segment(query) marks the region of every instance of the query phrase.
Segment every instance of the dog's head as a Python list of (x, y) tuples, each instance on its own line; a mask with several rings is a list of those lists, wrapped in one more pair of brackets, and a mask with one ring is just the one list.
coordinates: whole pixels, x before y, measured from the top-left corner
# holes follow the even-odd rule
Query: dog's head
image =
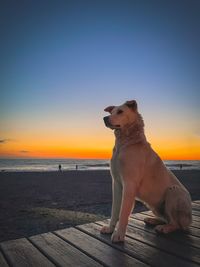
[(134, 123), (137, 117), (138, 112), (137, 111), (137, 102), (134, 100), (130, 100), (132, 101), (128, 101), (123, 104), (119, 106), (109, 106), (103, 110), (110, 113), (110, 115), (103, 118), (106, 126), (112, 129), (121, 129), (125, 127)]

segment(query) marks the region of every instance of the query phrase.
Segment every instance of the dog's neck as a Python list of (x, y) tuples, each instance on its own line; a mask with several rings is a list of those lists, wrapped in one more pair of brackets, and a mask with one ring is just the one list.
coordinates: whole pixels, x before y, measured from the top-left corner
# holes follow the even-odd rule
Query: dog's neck
[(127, 126), (120, 129), (117, 129), (114, 131), (116, 139), (115, 144), (115, 146), (120, 146), (128, 144), (134, 145), (134, 144), (147, 142), (146, 139), (144, 132), (144, 122), (142, 117), (138, 112), (138, 115), (136, 120), (133, 124), (127, 125)]

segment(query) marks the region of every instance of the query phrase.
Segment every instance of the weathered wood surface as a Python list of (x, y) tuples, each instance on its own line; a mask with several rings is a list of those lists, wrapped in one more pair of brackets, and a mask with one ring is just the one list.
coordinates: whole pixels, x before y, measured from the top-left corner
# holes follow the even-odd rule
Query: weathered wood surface
[(0, 266), (3, 267), (8, 267), (9, 266), (6, 261), (2, 253), (0, 251)]
[(193, 214), (193, 222), (188, 231), (184, 232), (177, 232), (166, 235), (156, 233), (153, 227), (149, 226), (144, 223), (144, 218), (154, 216), (151, 212), (147, 211), (131, 215), (127, 229), (126, 238), (124, 243), (116, 244), (111, 243), (110, 235), (104, 235), (100, 234), (101, 226), (109, 222), (107, 220), (81, 225), (56, 231), (19, 239), (7, 241), (0, 243), (0, 267), (30, 267), (77, 266), (85, 266), (89, 267), (102, 266), (124, 267), (131, 266), (139, 266), (143, 267), (147, 266), (164, 267), (172, 266), (191, 267), (195, 267), (200, 266), (200, 200), (192, 202)]
[(33, 243), (39, 249), (50, 259), (57, 265), (62, 266), (89, 266), (87, 267), (94, 266), (102, 266), (99, 264), (91, 258), (87, 256), (79, 250), (72, 246), (71, 245), (52, 233), (46, 233), (44, 234), (38, 235), (30, 237), (30, 239)]
[(23, 266), (21, 267), (28, 266), (34, 267), (36, 266), (40, 267), (47, 266), (51, 267), (56, 266), (52, 263), (37, 249), (26, 239), (25, 238), (21, 238), (21, 239), (14, 240), (3, 242), (0, 245), (1, 248), (7, 259), (10, 266)]
[[(141, 262), (136, 259), (131, 257), (125, 253), (117, 250), (113, 247), (106, 244), (106, 243), (102, 242), (95, 238), (95, 235), (88, 235), (88, 234), (77, 229), (71, 228), (73, 229), (67, 229), (61, 230), (56, 232), (59, 236), (65, 239), (71, 241), (69, 242), (86, 253), (92, 255), (93, 257), (104, 265), (109, 266), (143, 266), (148, 266)], [(87, 224), (91, 227), (91, 229), (93, 224)], [(98, 233), (100, 235), (99, 230)]]

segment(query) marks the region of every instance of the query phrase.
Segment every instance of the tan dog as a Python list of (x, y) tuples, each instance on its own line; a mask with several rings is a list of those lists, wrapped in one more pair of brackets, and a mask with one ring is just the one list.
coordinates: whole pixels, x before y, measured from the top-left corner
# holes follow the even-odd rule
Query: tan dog
[[(146, 140), (144, 133), (144, 125), (143, 120), (137, 109), (137, 104), (135, 100), (125, 102), (122, 106), (109, 106), (104, 110), (111, 114), (104, 118), (105, 125), (114, 130), (116, 139), (111, 162), (111, 169), (113, 193), (112, 211), (110, 224), (101, 228), (101, 233), (112, 233), (112, 242), (124, 241), (129, 216), (134, 206), (135, 199), (139, 200), (148, 206), (156, 216), (155, 218), (146, 218), (144, 222), (156, 225), (156, 231), (164, 233), (168, 233), (180, 229), (186, 229), (190, 224), (192, 220), (191, 211), (191, 199), (189, 194), (185, 187), (181, 184), (172, 172), (166, 168), (162, 161)], [(114, 231), (117, 223), (118, 222), (117, 230)]]

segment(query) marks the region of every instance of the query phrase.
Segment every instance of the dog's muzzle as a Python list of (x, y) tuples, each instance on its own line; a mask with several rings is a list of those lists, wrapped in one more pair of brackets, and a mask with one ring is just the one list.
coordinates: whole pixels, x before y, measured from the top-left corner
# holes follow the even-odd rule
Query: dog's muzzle
[(111, 128), (113, 126), (110, 124), (109, 117), (110, 116), (107, 116), (103, 118), (106, 128), (107, 127)]

